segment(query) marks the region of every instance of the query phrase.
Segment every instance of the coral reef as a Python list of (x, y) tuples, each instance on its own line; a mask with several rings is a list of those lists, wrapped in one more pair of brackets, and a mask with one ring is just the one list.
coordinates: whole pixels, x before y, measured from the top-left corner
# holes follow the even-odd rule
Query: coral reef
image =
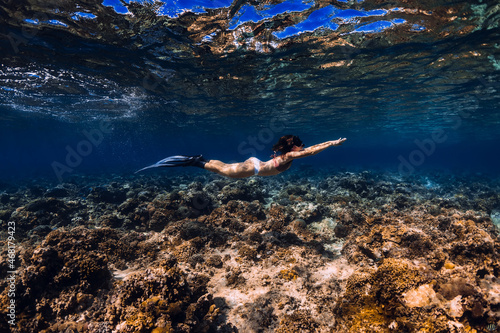
[[(11, 269), (6, 260), (1, 261), (0, 330), (15, 332), (396, 332), (490, 332), (500, 325), (500, 247), (497, 217), (500, 210), (499, 179), (475, 175), (424, 174), (403, 179), (397, 174), (368, 172), (354, 173), (343, 172), (327, 173), (308, 170), (269, 178), (232, 181), (218, 176), (127, 177), (115, 176), (105, 181), (98, 178), (76, 177), (66, 183), (55, 185), (43, 180), (32, 181), (17, 187), (4, 185), (0, 193), (0, 219), (3, 225), (15, 225), (16, 255), (15, 259), (16, 275), (14, 285), (6, 278)], [(1, 231), (2, 258), (8, 258), (7, 231), (5, 226)], [(15, 325), (8, 324), (8, 306), (13, 298), (16, 305)]]

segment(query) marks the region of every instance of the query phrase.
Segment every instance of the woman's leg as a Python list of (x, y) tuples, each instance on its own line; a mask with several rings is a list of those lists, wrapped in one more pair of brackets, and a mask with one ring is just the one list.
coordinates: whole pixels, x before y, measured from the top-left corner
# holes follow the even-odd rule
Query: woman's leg
[(249, 159), (244, 162), (227, 164), (222, 162), (218, 160), (210, 160), (206, 163), (204, 168), (209, 171), (225, 176), (232, 178), (244, 178), (252, 176), (255, 174), (254, 170), (254, 166), (253, 161)]

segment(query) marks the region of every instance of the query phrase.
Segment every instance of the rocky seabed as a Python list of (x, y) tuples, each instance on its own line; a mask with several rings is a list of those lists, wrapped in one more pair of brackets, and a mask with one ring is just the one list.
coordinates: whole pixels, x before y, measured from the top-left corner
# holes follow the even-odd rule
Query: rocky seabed
[[(483, 175), (457, 175), (429, 172), (407, 177), (384, 172), (346, 172), (314, 171), (305, 169), (274, 177), (236, 180), (198, 173), (142, 175), (138, 177), (115, 175), (104, 177), (76, 176), (58, 185), (43, 180), (0, 183), (1, 258), (0, 331), (5, 332), (424, 332), (500, 332), (500, 263), (499, 259), (500, 179)], [(8, 308), (15, 303), (15, 320)], [(14, 247), (9, 253), (9, 236)]]

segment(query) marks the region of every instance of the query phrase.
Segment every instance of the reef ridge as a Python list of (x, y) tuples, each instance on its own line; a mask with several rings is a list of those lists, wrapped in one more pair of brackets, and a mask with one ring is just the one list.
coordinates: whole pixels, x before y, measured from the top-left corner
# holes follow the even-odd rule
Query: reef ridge
[(458, 175), (430, 172), (405, 177), (387, 172), (367, 171), (360, 172), (300, 170), (272, 178), (235, 180), (205, 174), (91, 177), (75, 176), (61, 185), (39, 180), (13, 185), (7, 182), (0, 184), (1, 258), (7, 258), (7, 224), (15, 225), (16, 265), (15, 293), (16, 315), (15, 326), (8, 323), (7, 308), (10, 301), (7, 260), (1, 260), (0, 330), (6, 332), (385, 332), (493, 332), (500, 326), (500, 248), (498, 222), (500, 207), (500, 180), (483, 175)]

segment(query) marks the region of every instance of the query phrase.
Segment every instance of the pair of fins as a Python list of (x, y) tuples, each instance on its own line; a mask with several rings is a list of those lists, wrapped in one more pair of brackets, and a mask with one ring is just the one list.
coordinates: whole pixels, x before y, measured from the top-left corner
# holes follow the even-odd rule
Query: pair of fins
[(138, 173), (147, 169), (159, 167), (178, 167), (182, 166), (184, 167), (189, 166), (193, 166), (203, 168), (208, 161), (204, 159), (202, 155), (191, 156), (181, 155), (174, 155), (176, 156), (171, 156), (161, 160), (153, 164), (143, 168), (134, 173)]

